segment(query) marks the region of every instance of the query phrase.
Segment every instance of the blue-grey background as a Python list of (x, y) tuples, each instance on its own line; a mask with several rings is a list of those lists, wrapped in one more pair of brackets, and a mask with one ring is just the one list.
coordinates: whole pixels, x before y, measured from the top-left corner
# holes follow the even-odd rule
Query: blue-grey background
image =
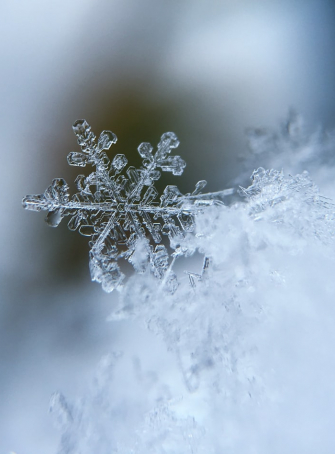
[(112, 129), (120, 139), (114, 150), (136, 160), (136, 146), (143, 141), (157, 143), (162, 132), (173, 130), (182, 141), (178, 152), (187, 162), (187, 168), (177, 185), (186, 193), (200, 179), (208, 180), (208, 191), (228, 188), (241, 172), (240, 156), (245, 148), (244, 129), (250, 126), (276, 126), (292, 106), (311, 124), (333, 129), (335, 120), (335, 4), (330, 0), (220, 0), (185, 0), (181, 1), (135, 0), (28, 1), (2, 0), (0, 6), (0, 73), (1, 161), (0, 360), (0, 453), (54, 453), (59, 433), (52, 427), (47, 413), (50, 394), (57, 389), (73, 394), (78, 393), (87, 382), (100, 356), (116, 343), (127, 342), (123, 329), (104, 322), (117, 296), (104, 294), (98, 285), (89, 283), (87, 240), (67, 230), (66, 223), (55, 230), (49, 229), (43, 221), (43, 215), (24, 211), (20, 205), (23, 195), (43, 192), (54, 177), (63, 177), (72, 184), (78, 169), (67, 166), (66, 153), (78, 149), (70, 126), (77, 118), (86, 118), (97, 135), (104, 129)]

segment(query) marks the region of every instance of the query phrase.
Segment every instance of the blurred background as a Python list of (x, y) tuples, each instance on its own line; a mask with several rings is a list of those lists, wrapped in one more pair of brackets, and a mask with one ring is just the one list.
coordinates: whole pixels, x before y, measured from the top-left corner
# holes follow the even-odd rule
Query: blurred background
[(126, 154), (129, 161), (139, 164), (136, 148), (144, 140), (156, 145), (162, 133), (174, 130), (181, 142), (178, 152), (188, 164), (182, 178), (168, 176), (160, 185), (177, 184), (182, 192), (191, 191), (198, 180), (207, 179), (209, 192), (231, 187), (241, 172), (241, 161), (246, 145), (244, 130), (249, 127), (277, 126), (293, 106), (311, 125), (332, 129), (335, 122), (335, 7), (333, 0), (140, 0), (102, 0), (42, 1), (2, 0), (0, 4), (1, 104), (1, 174), (0, 345), (0, 452), (22, 454), (55, 453), (58, 436), (48, 416), (48, 403), (51, 393), (58, 389), (70, 394), (80, 394), (100, 357), (116, 345), (126, 343), (132, 334), (126, 326), (104, 323), (118, 295), (104, 294), (99, 286), (90, 282), (87, 239), (67, 230), (65, 221), (55, 230), (47, 227), (41, 214), (24, 211), (20, 202), (24, 195), (42, 193), (54, 177), (64, 177), (74, 192), (74, 180), (80, 170), (67, 166), (66, 155), (78, 148), (71, 126), (76, 119), (86, 118), (97, 135), (104, 129), (111, 129), (119, 139), (112, 152)]

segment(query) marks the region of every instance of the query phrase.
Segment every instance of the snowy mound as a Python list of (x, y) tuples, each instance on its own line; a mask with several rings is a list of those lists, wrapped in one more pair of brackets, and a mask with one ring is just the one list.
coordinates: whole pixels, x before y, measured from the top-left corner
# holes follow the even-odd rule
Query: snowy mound
[[(142, 356), (133, 359), (130, 365), (126, 354), (114, 353), (102, 360), (94, 385), (83, 399), (69, 403), (59, 393), (53, 396), (51, 408), (63, 432), (60, 453), (114, 453), (130, 454), (168, 453), (189, 454), (315, 452), (330, 453), (335, 439), (331, 426), (335, 416), (335, 397), (333, 381), (329, 378), (334, 370), (335, 362), (332, 346), (335, 340), (334, 315), (334, 205), (327, 199), (322, 197), (306, 172), (293, 176), (285, 176), (283, 172), (260, 169), (253, 173), (251, 187), (240, 189), (242, 199), (229, 206), (212, 206), (195, 216), (196, 234), (186, 236), (179, 246), (206, 257), (202, 273), (183, 272), (183, 268), (194, 265), (185, 260), (178, 277), (179, 286), (174, 295), (159, 285), (150, 271), (131, 277), (120, 294), (119, 307), (110, 315), (115, 324), (124, 318), (148, 329), (152, 336)], [(173, 359), (168, 371), (158, 360), (154, 369), (144, 371), (142, 365), (151, 354), (158, 355), (164, 356), (168, 350)]]

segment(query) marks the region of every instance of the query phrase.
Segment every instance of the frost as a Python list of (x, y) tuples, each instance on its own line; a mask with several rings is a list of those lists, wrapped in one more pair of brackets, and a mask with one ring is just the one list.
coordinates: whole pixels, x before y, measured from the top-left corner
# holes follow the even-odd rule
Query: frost
[(332, 200), (321, 195), (317, 186), (311, 179), (307, 171), (295, 176), (285, 176), (283, 171), (278, 171), (273, 169), (267, 170), (260, 168), (253, 172), (251, 177), (252, 183), (247, 189), (240, 187), (240, 194), (248, 199), (248, 208), (250, 216), (257, 221), (264, 219), (275, 224), (281, 224), (284, 229), (292, 229), (300, 234), (300, 236), (314, 236), (325, 243), (333, 242), (335, 233), (334, 227), (335, 215), (335, 205)]
[(70, 424), (71, 424), (73, 420), (70, 409), (68, 405), (64, 396), (61, 393), (57, 392), (52, 395), (50, 401), (49, 412), (54, 415), (55, 425), (61, 430), (65, 428)]
[[(330, 166), (334, 166), (334, 148), (335, 138), (334, 131), (325, 131), (320, 127), (310, 132), (302, 117), (292, 109), (285, 120), (281, 123), (279, 128), (248, 128), (246, 132), (247, 144), (247, 152), (240, 157), (244, 160), (245, 176), (249, 177), (251, 171), (260, 167), (278, 169), (283, 169), (288, 173), (294, 175), (302, 172), (307, 169), (315, 178), (320, 175), (319, 185), (324, 183), (325, 177), (331, 176), (328, 171)], [(332, 177), (327, 190), (332, 190)], [(239, 175), (239, 183), (242, 179), (242, 175)]]
[[(100, 364), (93, 384), (83, 398), (67, 401), (59, 392), (52, 396), (50, 408), (62, 434), (58, 454), (88, 454), (95, 452), (106, 454), (174, 454), (269, 453), (275, 445), (275, 452), (332, 452), (335, 440), (331, 427), (335, 416), (335, 393), (332, 379), (335, 363), (332, 346), (334, 341), (335, 204), (323, 196), (307, 171), (296, 173), (259, 167), (252, 172), (250, 186), (238, 190), (240, 197), (228, 206), (217, 201), (232, 191), (201, 195), (205, 183), (199, 181), (193, 194), (182, 195), (176, 186), (167, 186), (158, 203), (148, 197), (143, 187), (122, 212), (107, 194), (107, 184), (95, 176), (79, 177), (82, 189), (78, 195), (93, 194), (86, 204), (81, 200), (71, 219), (79, 219), (77, 229), (88, 226), (98, 229), (91, 250), (92, 274), (102, 269), (95, 261), (104, 255), (92, 253), (104, 226), (112, 219), (129, 226), (124, 245), (114, 233), (108, 235), (115, 254), (105, 258), (111, 276), (119, 258), (126, 258), (137, 271), (126, 282), (109, 318), (113, 328), (122, 320), (127, 320), (122, 329), (129, 330), (129, 337), (123, 346), (128, 352), (107, 354)], [(48, 210), (53, 225), (58, 224), (71, 203), (64, 180), (58, 179), (43, 195), (26, 197), (25, 202), (37, 210)], [(172, 270), (175, 260), (182, 256), (194, 256), (196, 250), (204, 257), (202, 271), (178, 273), (179, 289)], [(136, 172), (145, 177), (150, 189), (154, 190), (145, 161), (156, 162), (151, 146), (143, 143), (139, 150), (144, 163)], [(169, 237), (172, 254), (162, 242), (155, 243), (142, 213), (148, 213), (150, 221), (160, 225), (154, 233)], [(113, 161), (120, 174), (126, 169), (127, 161), (123, 155), (116, 155)], [(92, 159), (83, 154), (71, 154), (70, 161), (82, 165)], [(131, 341), (139, 347), (141, 353), (135, 358), (129, 352)], [(296, 139), (297, 153), (310, 140), (305, 137)], [(160, 356), (152, 369), (142, 364), (155, 355)], [(281, 154), (285, 162), (290, 157), (292, 142)], [(119, 175), (109, 174), (108, 184), (115, 185)], [(288, 143), (286, 132), (276, 143)], [(122, 179), (130, 180), (127, 168)], [(311, 155), (318, 156), (317, 149), (312, 148)], [(128, 257), (119, 254), (132, 249)], [(132, 234), (136, 245), (130, 249)], [(178, 158), (176, 166), (180, 169), (182, 161)], [(164, 284), (168, 285), (171, 292), (164, 291)], [(97, 223), (90, 220), (94, 213)], [(104, 156), (104, 166), (110, 169)], [(124, 208), (127, 203), (117, 200)], [(298, 132), (291, 126), (291, 134)], [(136, 225), (141, 233), (136, 235)]]
[[(287, 326), (293, 321), (287, 314), (290, 309), (295, 314), (297, 327), (309, 315), (308, 290), (297, 296), (295, 289), (300, 280), (305, 284), (306, 262), (312, 266), (313, 285), (320, 280), (313, 266), (314, 261), (328, 268), (328, 278), (334, 271), (334, 238), (335, 228), (334, 205), (320, 194), (307, 172), (293, 176), (278, 171), (261, 168), (253, 172), (250, 187), (239, 189), (243, 198), (232, 206), (215, 205), (195, 214), (195, 235), (185, 236), (179, 246), (188, 250), (199, 249), (206, 257), (202, 275), (187, 273), (177, 292), (170, 294), (155, 285), (151, 273), (132, 275), (120, 294), (119, 305), (109, 317), (112, 322), (127, 319), (147, 328), (154, 338), (159, 338), (175, 358), (176, 369), (170, 380), (158, 371), (143, 371), (138, 360), (134, 369), (122, 367), (121, 361), (103, 361), (93, 388), (83, 402), (66, 406), (77, 410), (62, 430), (61, 453), (73, 454), (97, 451), (105, 453), (133, 454), (220, 454), (224, 452), (268, 452), (268, 439), (276, 440), (281, 449), (290, 440), (292, 424), (301, 438), (301, 431), (287, 414), (295, 411), (295, 398), (285, 401), (286, 382), (281, 382), (282, 366), (292, 373), (285, 342), (286, 332), (275, 332), (283, 326), (277, 320), (288, 317)], [(311, 338), (308, 353), (308, 363), (318, 357), (318, 347), (313, 345), (318, 328), (312, 311), (312, 329), (306, 332), (306, 339)], [(304, 428), (311, 424), (310, 416), (299, 416)], [(310, 371), (312, 384), (318, 372), (312, 362)], [(151, 346), (142, 352), (144, 357), (153, 351)], [(134, 255), (135, 266), (141, 266), (141, 261)], [(164, 262), (168, 259), (162, 254), (156, 259)], [(325, 303), (318, 300), (321, 315)], [(331, 293), (325, 298), (328, 303), (334, 298)], [(300, 362), (301, 349), (294, 353)], [(193, 286), (188, 285), (188, 275), (192, 277)], [(288, 348), (293, 351), (298, 348), (294, 343)], [(59, 409), (61, 419), (64, 412), (63, 405)], [(132, 334), (138, 343), (137, 333)]]
[[(77, 120), (73, 126), (73, 130), (81, 147), (82, 152), (70, 152), (67, 158), (69, 164), (78, 167), (92, 166), (96, 169), (87, 176), (79, 175), (75, 181), (78, 192), (70, 197), (68, 184), (61, 178), (55, 178), (42, 195), (27, 195), (22, 201), (24, 208), (35, 211), (48, 211), (46, 222), (55, 228), (65, 216), (69, 216), (68, 228), (90, 238), (90, 269), (92, 280), (102, 283), (103, 289), (108, 292), (122, 287), (125, 276), (119, 264), (121, 258), (130, 262), (138, 273), (145, 273), (148, 269), (173, 292), (178, 285), (172, 266), (177, 256), (189, 255), (188, 248), (179, 248), (183, 238), (195, 230), (194, 216), (205, 207), (222, 203), (219, 199), (231, 194), (231, 189), (216, 193), (200, 194), (206, 184), (204, 180), (197, 182), (194, 192), (183, 195), (175, 185), (167, 185), (158, 203), (158, 193), (153, 183), (161, 177), (161, 171), (168, 172), (178, 176), (182, 174), (186, 164), (179, 156), (171, 155), (172, 151), (179, 146), (179, 142), (175, 134), (171, 132), (163, 134), (155, 152), (149, 143), (139, 144), (138, 152), (142, 159), (142, 166), (138, 169), (132, 166), (127, 167), (128, 161), (124, 154), (116, 154), (111, 162), (106, 152), (117, 140), (116, 135), (110, 131), (103, 131), (97, 140), (86, 120)], [(164, 236), (168, 237), (171, 247), (174, 251), (171, 256), (162, 241)]]

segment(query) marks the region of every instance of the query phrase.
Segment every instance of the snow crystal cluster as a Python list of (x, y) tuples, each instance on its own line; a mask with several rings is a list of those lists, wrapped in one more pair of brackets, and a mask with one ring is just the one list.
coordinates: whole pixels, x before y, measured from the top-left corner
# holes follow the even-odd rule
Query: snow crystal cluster
[[(335, 363), (332, 346), (335, 342), (334, 273), (335, 206), (330, 200), (322, 196), (306, 170), (292, 177), (279, 170), (259, 168), (252, 173), (251, 186), (239, 189), (239, 198), (229, 205), (215, 202), (217, 195), (199, 195), (199, 183), (195, 193), (182, 196), (176, 188), (165, 190), (159, 205), (151, 197), (141, 196), (142, 185), (150, 183), (147, 192), (154, 191), (149, 175), (160, 165), (157, 156), (167, 156), (160, 150), (152, 158), (151, 149), (146, 143), (146, 163), (134, 179), (127, 172), (129, 188), (123, 197), (117, 192), (122, 209), (117, 209), (107, 195), (108, 189), (118, 185), (114, 175), (97, 178), (98, 173), (107, 175), (107, 160), (104, 168), (81, 180), (81, 193), (70, 201), (60, 191), (26, 198), (25, 205), (37, 209), (60, 210), (60, 217), (71, 211), (73, 216), (94, 227), (92, 251), (107, 231), (115, 249), (119, 247), (119, 225), (127, 226), (127, 257), (132, 257), (137, 273), (130, 277), (120, 292), (118, 306), (110, 316), (111, 324), (126, 320), (137, 325), (151, 336), (153, 353), (155, 343), (162, 356), (171, 354), (173, 365), (168, 373), (161, 364), (151, 371), (143, 366), (148, 352), (130, 361), (126, 353), (114, 352), (102, 359), (93, 384), (83, 399), (67, 401), (59, 392), (52, 397), (50, 409), (62, 433), (59, 454), (117, 453), (122, 454), (244, 454), (293, 453), (297, 452), (331, 454), (335, 446), (335, 434), (331, 429), (335, 416), (335, 390), (332, 379)], [(166, 228), (173, 249), (189, 256), (185, 269), (175, 269), (180, 286), (173, 292), (155, 284), (157, 272), (151, 270), (156, 251), (152, 249), (148, 237), (160, 234)], [(88, 153), (69, 158), (82, 165), (104, 149), (98, 146)], [(189, 271), (196, 254), (205, 258), (201, 273)], [(176, 139), (170, 134), (162, 138), (158, 149), (170, 150)], [(279, 150), (285, 161), (287, 153), (299, 152), (299, 147), (289, 148), (285, 139), (286, 149)], [(163, 219), (165, 227), (152, 227), (151, 218)], [(143, 268), (143, 258), (147, 253), (149, 266)], [(178, 157), (178, 173), (185, 166)], [(93, 194), (89, 189), (94, 185), (101, 188)], [(98, 257), (106, 256), (101, 247)], [(117, 228), (111, 229), (110, 218)], [(115, 264), (116, 253), (110, 257)], [(163, 281), (166, 274), (157, 277)]]

